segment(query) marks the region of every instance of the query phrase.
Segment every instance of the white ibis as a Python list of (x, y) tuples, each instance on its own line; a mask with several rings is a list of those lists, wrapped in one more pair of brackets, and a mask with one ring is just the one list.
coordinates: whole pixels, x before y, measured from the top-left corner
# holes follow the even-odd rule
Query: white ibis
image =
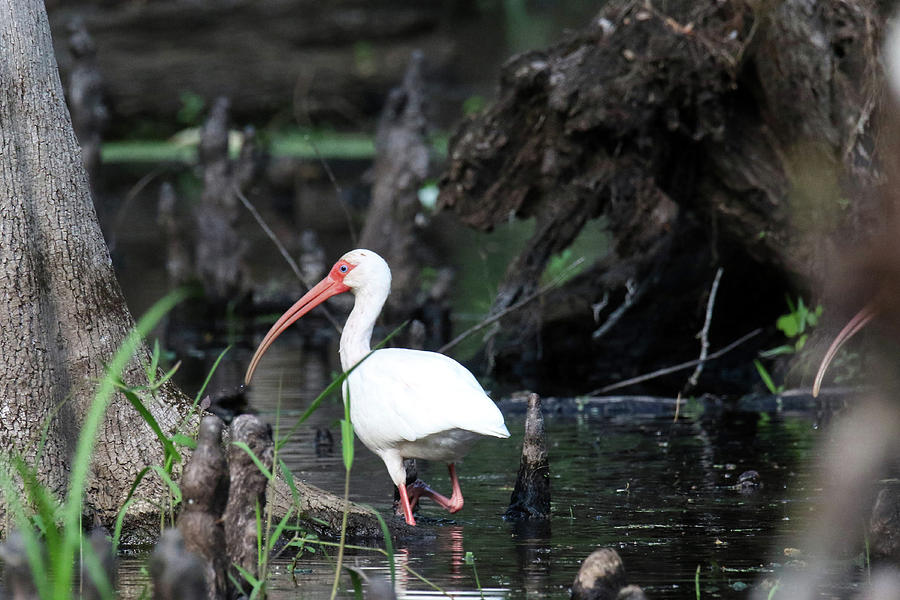
[[(410, 525), (416, 525), (410, 504), (424, 494), (452, 513), (462, 509), (463, 499), (454, 465), (480, 436), (509, 437), (502, 414), (467, 369), (449, 357), (437, 353), (407, 349), (380, 349), (371, 353), (370, 342), (375, 322), (390, 292), (391, 274), (387, 263), (371, 250), (357, 249), (347, 253), (336, 262), (327, 276), (284, 313), (267, 333), (252, 358), (245, 377), (245, 384), (249, 384), (260, 359), (275, 339), (293, 323), (329, 297), (349, 291), (355, 295), (355, 304), (345, 324), (340, 341), (340, 359), (345, 372), (353, 368), (344, 384), (344, 400), (350, 402), (350, 417), (359, 440), (384, 461), (393, 483), (398, 487), (405, 520)], [(421, 482), (406, 485), (405, 457), (448, 462), (452, 491), (450, 499), (440, 495)]]

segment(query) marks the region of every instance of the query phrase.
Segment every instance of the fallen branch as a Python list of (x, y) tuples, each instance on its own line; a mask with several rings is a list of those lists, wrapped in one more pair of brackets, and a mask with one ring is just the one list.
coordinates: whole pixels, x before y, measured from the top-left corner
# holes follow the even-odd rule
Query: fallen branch
[(694, 371), (688, 380), (685, 389), (688, 390), (695, 387), (702, 372), (706, 361), (709, 347), (708, 333), (711, 322), (715, 300), (720, 280), (723, 273), (723, 268), (719, 266), (709, 293), (704, 324), (698, 336), (701, 341), (701, 350), (698, 363)]
[[(693, 360), (660, 369), (656, 371), (625, 380), (597, 389), (586, 395), (589, 397), (596, 396), (603, 393), (638, 383), (685, 369), (692, 367), (700, 363), (700, 359)], [(708, 361), (718, 358), (735, 348), (746, 341), (762, 332), (762, 328), (757, 328), (721, 349), (709, 355), (705, 360)]]

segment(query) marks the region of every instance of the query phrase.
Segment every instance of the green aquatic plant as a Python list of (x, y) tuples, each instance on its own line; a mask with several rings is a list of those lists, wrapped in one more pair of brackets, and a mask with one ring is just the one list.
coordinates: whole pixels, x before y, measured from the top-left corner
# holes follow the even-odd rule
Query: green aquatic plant
[(472, 567), (475, 582), (481, 598), (484, 599), (484, 595), (482, 587), (479, 578), (475, 561), (475, 556), (473, 552), (467, 551), (464, 556), (464, 562)]
[(784, 392), (784, 385), (775, 383), (774, 379), (760, 359), (773, 359), (781, 356), (799, 354), (804, 348), (809, 336), (809, 331), (819, 323), (823, 310), (822, 306), (817, 304), (815, 308), (808, 307), (800, 296), (795, 304), (789, 297), (785, 297), (789, 312), (778, 317), (775, 324), (777, 329), (783, 333), (786, 339), (785, 343), (759, 353), (759, 358), (754, 359), (754, 365), (767, 388), (774, 396)]

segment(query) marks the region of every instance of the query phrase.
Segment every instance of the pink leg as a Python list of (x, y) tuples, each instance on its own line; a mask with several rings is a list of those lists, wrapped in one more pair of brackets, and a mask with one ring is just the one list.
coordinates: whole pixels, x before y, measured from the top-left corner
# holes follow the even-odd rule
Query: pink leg
[(398, 486), (403, 513), (407, 524), (411, 526), (415, 526), (416, 522), (413, 516), (411, 506), (406, 487), (404, 486)]
[(407, 486), (409, 497), (414, 502), (423, 496), (430, 498), (451, 513), (458, 512), (463, 506), (463, 499), (454, 464), (450, 463), (449, 466), (452, 488), (452, 494), (450, 499), (429, 487), (425, 482), (418, 480)]
[(447, 509), (452, 513), (455, 513), (463, 508), (464, 502), (458, 478), (456, 472), (454, 463), (449, 463), (448, 467), (450, 475), (452, 487), (452, 492), (450, 502), (451, 506)]

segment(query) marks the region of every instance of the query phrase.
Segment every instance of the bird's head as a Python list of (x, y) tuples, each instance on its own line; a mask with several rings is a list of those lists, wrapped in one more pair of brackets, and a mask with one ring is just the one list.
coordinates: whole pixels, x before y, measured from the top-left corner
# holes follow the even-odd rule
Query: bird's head
[(328, 277), (341, 284), (354, 293), (360, 293), (382, 288), (389, 289), (391, 278), (390, 270), (383, 258), (373, 251), (364, 249), (355, 249), (343, 255), (334, 265), (329, 273)]
[(262, 356), (275, 339), (297, 320), (330, 297), (351, 290), (356, 296), (380, 296), (382, 304), (390, 289), (391, 275), (387, 263), (375, 252), (364, 249), (357, 249), (346, 253), (334, 264), (326, 277), (311, 289), (280, 317), (265, 336), (252, 358), (245, 376), (245, 384), (249, 384), (258, 363)]

